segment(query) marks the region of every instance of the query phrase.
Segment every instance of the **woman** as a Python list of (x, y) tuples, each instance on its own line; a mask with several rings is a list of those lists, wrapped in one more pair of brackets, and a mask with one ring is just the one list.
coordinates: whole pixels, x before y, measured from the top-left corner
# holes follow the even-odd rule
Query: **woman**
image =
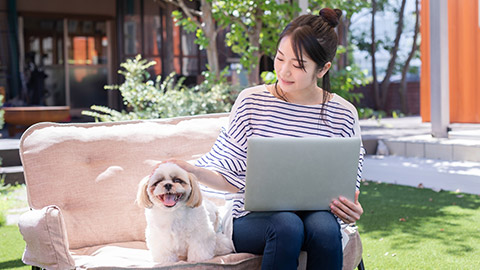
[[(359, 219), (363, 211), (358, 201), (360, 177), (364, 154), (360, 154), (360, 159), (357, 180), (357, 190), (354, 203), (342, 197), (332, 202), (330, 211), (249, 213), (243, 210), (243, 194), (246, 171), (246, 149), (248, 137), (257, 136), (269, 137), (284, 136), (304, 137), (309, 136), (340, 137), (361, 136), (355, 107), (342, 98), (330, 93), (329, 70), (337, 49), (337, 36), (334, 29), (337, 25), (342, 11), (323, 8), (318, 15), (303, 15), (292, 21), (280, 35), (274, 65), (278, 81), (271, 85), (261, 85), (246, 89), (240, 93), (231, 111), (229, 125), (223, 129), (211, 151), (197, 161), (196, 167), (184, 161), (173, 161), (186, 170), (195, 174), (202, 183), (212, 188), (229, 192), (233, 201), (233, 241), (237, 252), (247, 252), (263, 255), (262, 269), (296, 269), (298, 257), (301, 250), (306, 250), (308, 254), (307, 265), (308, 269), (342, 269), (343, 258), (340, 223), (352, 223)], [(323, 78), (322, 88), (316, 85), (319, 78)]]

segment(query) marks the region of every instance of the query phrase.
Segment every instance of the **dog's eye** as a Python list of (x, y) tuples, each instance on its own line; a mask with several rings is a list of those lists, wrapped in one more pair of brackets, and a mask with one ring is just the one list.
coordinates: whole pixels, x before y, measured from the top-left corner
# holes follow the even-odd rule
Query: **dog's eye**
[(185, 183), (182, 179), (176, 178), (175, 178), (171, 180), (175, 183), (181, 183), (179, 184)]

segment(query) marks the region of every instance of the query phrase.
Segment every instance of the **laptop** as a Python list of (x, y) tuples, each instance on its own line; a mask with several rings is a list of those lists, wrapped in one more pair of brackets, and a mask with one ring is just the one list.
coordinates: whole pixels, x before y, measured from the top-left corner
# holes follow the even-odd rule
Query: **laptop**
[(248, 140), (246, 181), (245, 192), (245, 210), (252, 211), (296, 211), (329, 210), (331, 201), (341, 195), (353, 201), (356, 188), (357, 174), (360, 150), (360, 138), (336, 138), (312, 137), (296, 138), (292, 137), (266, 138), (253, 137)]

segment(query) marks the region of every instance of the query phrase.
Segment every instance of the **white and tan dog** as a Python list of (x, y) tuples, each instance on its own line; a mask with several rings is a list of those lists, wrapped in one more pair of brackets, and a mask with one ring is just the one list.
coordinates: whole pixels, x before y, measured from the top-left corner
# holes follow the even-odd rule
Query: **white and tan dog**
[(181, 260), (192, 262), (208, 260), (217, 255), (222, 255), (232, 252), (231, 242), (219, 229), (218, 209), (212, 202), (202, 199), (202, 195), (195, 176), (172, 163), (161, 163), (155, 168), (150, 176), (146, 177), (140, 182), (137, 197), (137, 204), (145, 208), (145, 212), (147, 224), (146, 233), (146, 240), (147, 246), (151, 253), (154, 262), (160, 263), (175, 262)]

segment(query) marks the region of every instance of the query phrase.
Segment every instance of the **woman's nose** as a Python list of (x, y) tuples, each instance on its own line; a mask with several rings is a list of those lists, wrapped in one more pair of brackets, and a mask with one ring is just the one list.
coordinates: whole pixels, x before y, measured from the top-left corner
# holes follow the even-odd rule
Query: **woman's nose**
[(290, 70), (287, 64), (283, 64), (281, 67), (281, 74), (283, 77), (290, 76), (291, 74)]

